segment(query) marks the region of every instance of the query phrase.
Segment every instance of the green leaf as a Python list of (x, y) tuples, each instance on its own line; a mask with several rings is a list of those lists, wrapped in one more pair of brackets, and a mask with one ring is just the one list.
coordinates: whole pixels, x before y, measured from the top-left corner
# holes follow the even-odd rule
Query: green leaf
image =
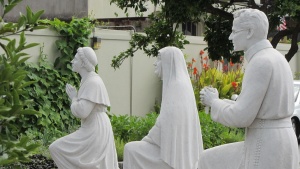
[(24, 47), (22, 50), (27, 49), (32, 47), (37, 46), (40, 44), (38, 43), (31, 43), (25, 46)]
[(26, 18), (23, 14), (20, 14), (20, 18), (18, 20), (17, 25), (17, 29), (18, 31), (21, 27), (25, 26)]
[(16, 3), (12, 3), (14, 4), (9, 4), (4, 7), (4, 12), (3, 16), (4, 16), (10, 11), (18, 4)]
[(28, 109), (24, 110), (22, 110), (19, 112), (20, 114), (29, 115), (40, 115), (42, 114), (34, 110)]
[(225, 85), (221, 90), (221, 93), (222, 95), (226, 95), (232, 86), (231, 84), (229, 84)]
[(44, 10), (41, 10), (37, 12), (33, 15), (32, 19), (32, 23), (36, 23), (40, 17), (44, 12)]
[(33, 24), (35, 22), (32, 22), (32, 16), (33, 14), (31, 8), (28, 6), (26, 6), (26, 12), (27, 20), (29, 24)]
[[(19, 105), (20, 104), (19, 95), (18, 93), (14, 88), (12, 92), (13, 94), (13, 102), (15, 105)], [(20, 106), (19, 110), (21, 108)]]

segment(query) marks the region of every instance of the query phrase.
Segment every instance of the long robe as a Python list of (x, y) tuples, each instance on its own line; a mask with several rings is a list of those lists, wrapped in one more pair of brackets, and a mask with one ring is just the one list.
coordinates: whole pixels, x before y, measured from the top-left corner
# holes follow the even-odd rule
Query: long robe
[(160, 50), (162, 67), (163, 92), (162, 97), (161, 110), (155, 125), (149, 132), (147, 136), (141, 141), (129, 143), (125, 145), (124, 156), (124, 169), (196, 169), (198, 166), (198, 161), (203, 148), (202, 137), (198, 113), (194, 94), (189, 75), (188, 74), (183, 54), (178, 48), (172, 47), (167, 47)]
[(235, 101), (217, 99), (212, 103), (211, 110), (211, 119), (227, 126), (242, 127), (246, 127), (245, 141), (216, 147), (204, 151), (201, 157), (199, 169), (299, 169), (298, 145), (296, 137), (291, 124), (291, 118), (294, 108), (293, 83), (293, 77), (289, 65), (283, 55), (273, 48), (269, 41), (262, 40), (248, 49), (245, 53), (245, 57), (248, 62), (244, 76), (242, 90), (237, 100)]
[[(59, 169), (118, 169), (117, 157), (116, 152), (113, 133), (111, 124), (106, 112), (107, 111), (106, 107), (111, 105), (110, 104), (107, 92), (103, 82), (99, 75), (93, 72), (92, 71), (87, 78), (82, 80), (80, 88), (77, 97), (72, 100), (71, 109), (73, 115), (81, 119), (81, 127), (75, 132), (61, 138), (52, 143), (49, 148), (52, 157)], [(86, 111), (86, 109), (90, 109), (92, 111)]]

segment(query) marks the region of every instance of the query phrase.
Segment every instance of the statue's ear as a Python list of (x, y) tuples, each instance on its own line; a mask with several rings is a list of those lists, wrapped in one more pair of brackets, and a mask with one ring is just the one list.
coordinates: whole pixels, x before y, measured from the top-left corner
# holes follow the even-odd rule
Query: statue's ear
[(247, 33), (247, 39), (249, 39), (253, 36), (254, 32), (255, 31), (251, 28), (250, 28)]

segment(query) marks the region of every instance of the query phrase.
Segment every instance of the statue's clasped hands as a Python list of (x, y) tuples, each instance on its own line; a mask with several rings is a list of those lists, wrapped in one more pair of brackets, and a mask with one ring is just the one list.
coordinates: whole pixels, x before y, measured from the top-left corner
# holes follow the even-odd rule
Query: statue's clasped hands
[(200, 99), (203, 105), (204, 104), (206, 106), (207, 106), (211, 107), (213, 102), (213, 100), (218, 99), (219, 99), (219, 94), (217, 89), (215, 88), (209, 87), (211, 86), (207, 86), (203, 88), (200, 92)]
[(68, 97), (69, 95), (70, 100), (73, 100), (73, 98), (77, 97), (77, 89), (73, 86), (69, 84), (66, 84), (66, 90)]

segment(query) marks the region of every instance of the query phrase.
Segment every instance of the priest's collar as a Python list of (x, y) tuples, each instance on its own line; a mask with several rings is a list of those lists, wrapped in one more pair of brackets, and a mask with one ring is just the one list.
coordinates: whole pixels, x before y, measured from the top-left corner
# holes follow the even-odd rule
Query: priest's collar
[(269, 48), (273, 48), (271, 44), (268, 40), (263, 40), (261, 41), (260, 41), (253, 45), (246, 51), (245, 52), (245, 57), (248, 62), (250, 62), (250, 61), (253, 56), (254, 55), (258, 52), (264, 49)]

